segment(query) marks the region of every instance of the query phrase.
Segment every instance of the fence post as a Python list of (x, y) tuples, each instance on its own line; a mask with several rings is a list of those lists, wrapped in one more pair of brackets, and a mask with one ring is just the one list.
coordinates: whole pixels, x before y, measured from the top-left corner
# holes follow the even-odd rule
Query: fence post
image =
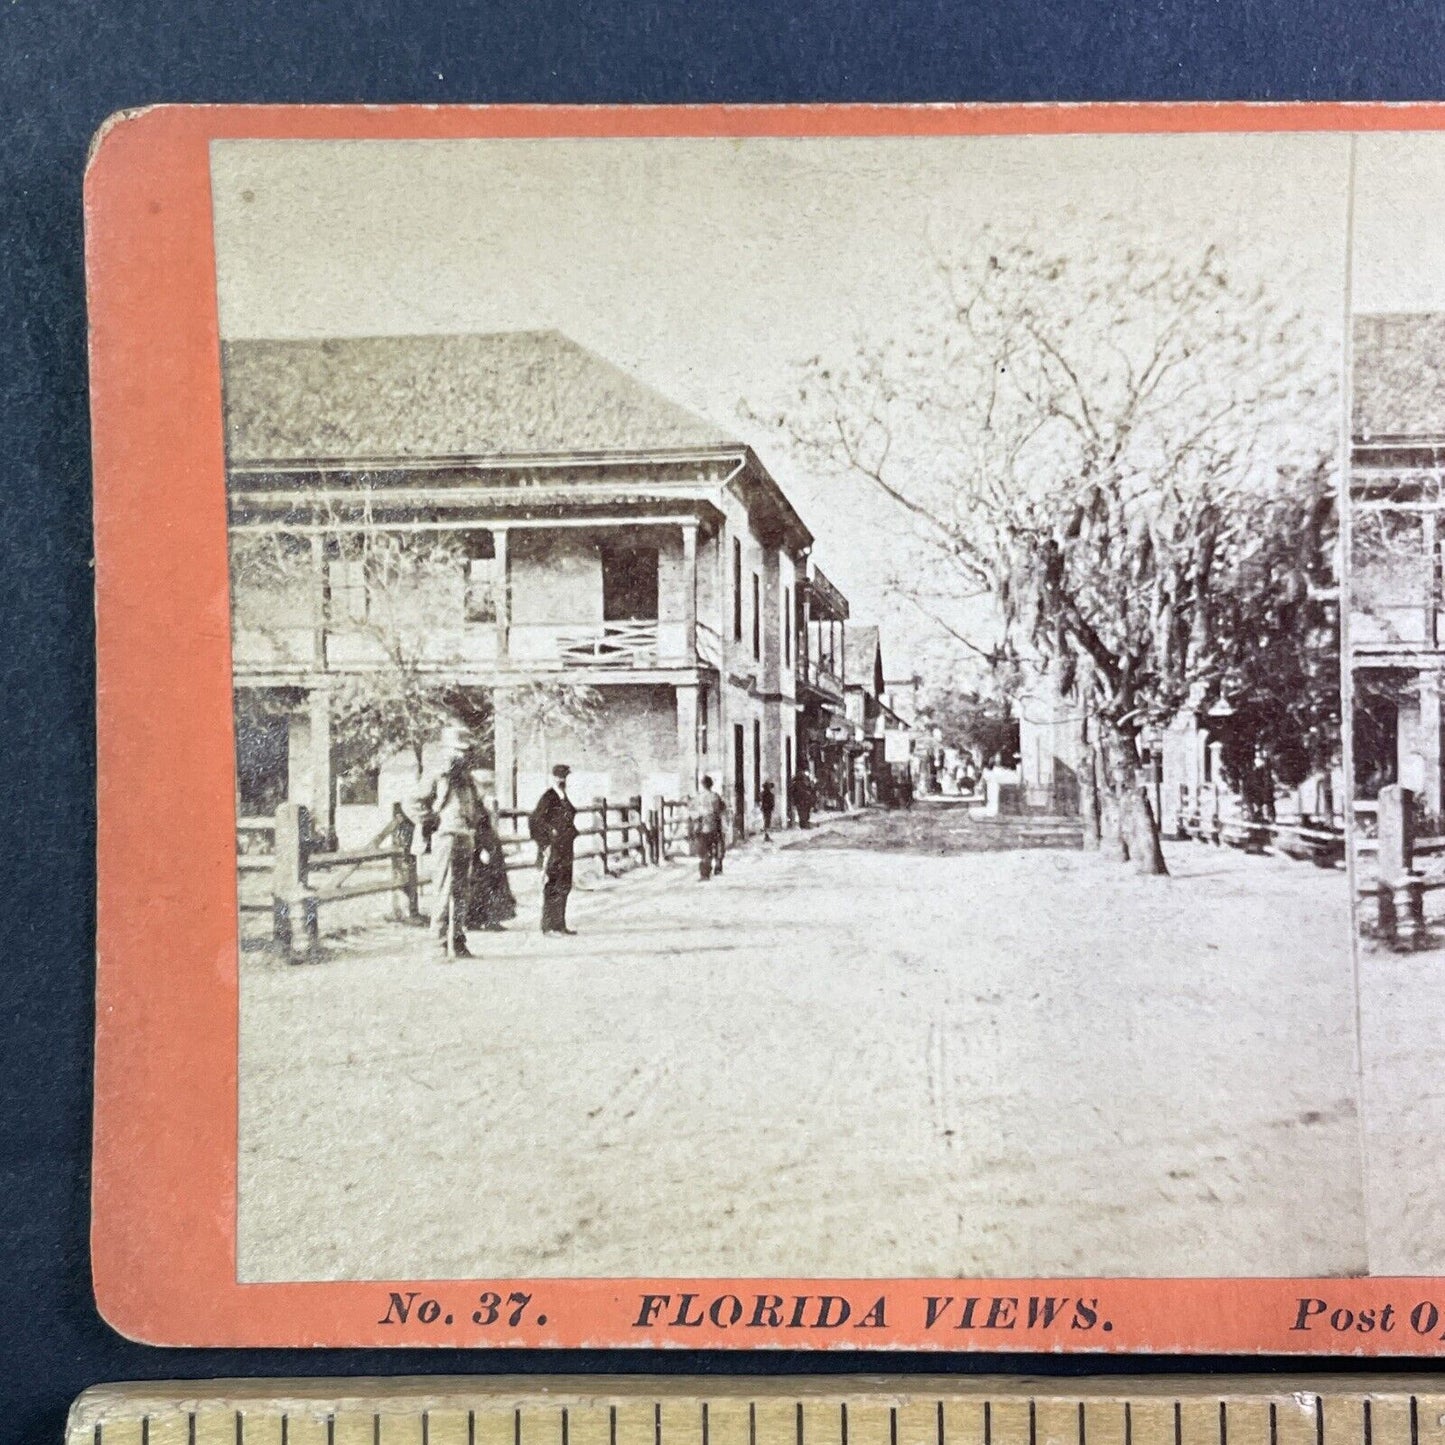
[(319, 929), (316, 900), (307, 887), (307, 855), (311, 841), (310, 813), (304, 805), (286, 801), (276, 811), (273, 875), (273, 936), (275, 943), (287, 953), (293, 961), (316, 954), (319, 950)]
[(598, 819), (601, 868), (604, 875), (610, 874), (608, 854), (607, 802), (605, 797), (594, 800), (594, 806)]
[(1423, 892), (1413, 878), (1413, 792), (1398, 783), (1381, 787), (1378, 797), (1377, 829), (1378, 833), (1377, 927), (1380, 937), (1392, 944), (1400, 942), (1400, 923), (1397, 894), (1404, 893), (1409, 916), (1410, 942), (1422, 941), (1424, 935)]
[(649, 813), (649, 821), (651, 836), (652, 863), (660, 865), (665, 859), (665, 812), (664, 801), (661, 796), (653, 796)]
[(629, 814), (635, 821), (636, 840), (633, 846), (638, 855), (637, 862), (644, 866), (648, 860), (648, 847), (643, 808), (643, 800), (641, 795), (631, 795), (628, 802)]

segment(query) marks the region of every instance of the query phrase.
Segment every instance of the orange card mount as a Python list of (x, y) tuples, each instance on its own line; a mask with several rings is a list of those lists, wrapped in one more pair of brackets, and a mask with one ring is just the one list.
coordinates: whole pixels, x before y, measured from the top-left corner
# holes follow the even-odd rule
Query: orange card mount
[(99, 1308), (128, 1337), (189, 1346), (641, 1346), (1429, 1355), (1445, 1352), (1445, 1221), (1434, 1141), (1445, 1129), (1436, 857), (1444, 848), (1437, 518), (1444, 492), (1445, 108), (1426, 105), (160, 108), (114, 117), (96, 139), (86, 181), (98, 629), (98, 1009), (93, 1258)]

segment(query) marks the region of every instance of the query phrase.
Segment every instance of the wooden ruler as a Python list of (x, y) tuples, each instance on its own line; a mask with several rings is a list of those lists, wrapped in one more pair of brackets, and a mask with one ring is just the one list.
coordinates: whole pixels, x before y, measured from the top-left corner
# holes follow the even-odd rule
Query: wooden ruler
[(231, 1381), (101, 1386), (86, 1391), (72, 1407), (67, 1445), (1445, 1445), (1445, 1377), (1178, 1376), (1078, 1379), (919, 1376), (810, 1378), (508, 1377)]

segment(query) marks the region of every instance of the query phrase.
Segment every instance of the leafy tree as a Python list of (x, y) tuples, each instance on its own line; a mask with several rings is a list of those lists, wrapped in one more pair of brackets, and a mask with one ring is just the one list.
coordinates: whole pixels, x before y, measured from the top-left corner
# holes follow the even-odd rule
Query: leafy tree
[(1334, 561), (1337, 539), (1337, 516), (1333, 484), (1327, 468), (1321, 465), (1305, 476), (1281, 478), (1279, 487), (1251, 501), (1248, 536), (1218, 588), (1214, 641), (1220, 668), (1205, 702), (1221, 702), (1228, 711), (1215, 719), (1226, 780), (1238, 791), (1252, 817), (1272, 818), (1277, 787), (1295, 788), (1316, 774), (1328, 780), (1338, 757), (1340, 732), (1339, 607)]
[(1000, 690), (984, 691), (948, 683), (930, 687), (919, 702), (918, 721), (926, 727), (936, 728), (943, 743), (969, 754), (982, 766), (998, 765), (1010, 766), (1016, 758), (1020, 726), (1008, 695)]
[[(923, 604), (970, 649), (997, 666), (1030, 659), (1079, 700), (1090, 721), (1085, 791), (1099, 793), (1106, 837), (1145, 872), (1165, 872), (1158, 826), (1138, 777), (1141, 735), (1221, 683), (1237, 652), (1220, 633), (1221, 589), (1237, 577), (1260, 512), (1252, 501), (1291, 467), (1297, 476), (1318, 468), (1332, 441), (1332, 386), (1320, 339), (1266, 282), (1246, 283), (1213, 246), (1184, 258), (1177, 248), (1154, 250), (1099, 234), (1093, 249), (1062, 255), (987, 235), (963, 255), (940, 264), (940, 306), (934, 327), (903, 342), (864, 343), (843, 363), (816, 356), (803, 365), (796, 395), (776, 420), (807, 464), (875, 487), (905, 511), (928, 561), (918, 569)], [(950, 620), (947, 598), (963, 605), (985, 596), (991, 605), (988, 626)]]

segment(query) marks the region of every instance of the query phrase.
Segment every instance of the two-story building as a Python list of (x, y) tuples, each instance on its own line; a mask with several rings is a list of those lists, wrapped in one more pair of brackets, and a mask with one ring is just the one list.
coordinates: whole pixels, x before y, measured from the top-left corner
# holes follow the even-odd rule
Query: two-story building
[[(239, 812), (263, 815), (285, 798), (307, 803), (321, 828), (345, 841), (362, 837), (414, 783), (420, 762), (413, 749), (360, 746), (443, 692), (450, 710), (475, 728), (503, 806), (528, 806), (546, 785), (552, 762), (570, 763), (574, 797), (687, 796), (711, 772), (740, 819), (752, 817), (765, 778), (785, 792), (793, 771), (800, 673), (796, 619), (810, 533), (762, 462), (747, 446), (556, 331), (492, 334), (227, 341), (224, 358)], [(567, 707), (569, 686), (592, 707)]]
[(850, 621), (843, 626), (845, 712), (850, 728), (850, 779), (852, 800), (857, 807), (872, 801), (888, 801), (880, 795), (880, 783), (884, 770), (884, 672), (879, 627)]
[(1445, 627), (1442, 623), (1442, 515), (1445, 511), (1445, 313), (1360, 315), (1354, 320), (1351, 473), (1351, 573), (1349, 633), (1354, 686), (1353, 745), (1356, 798), (1368, 804), (1384, 784), (1399, 783), (1413, 790), (1425, 815), (1439, 822), (1445, 814), (1445, 727), (1442, 723), (1442, 681), (1445, 677)]
[(796, 631), (799, 666), (796, 675), (799, 703), (797, 723), (799, 766), (812, 775), (821, 807), (843, 808), (849, 796), (852, 730), (846, 711), (844, 629), (849, 617), (849, 601), (819, 568), (811, 564), (806, 575), (798, 581)]

